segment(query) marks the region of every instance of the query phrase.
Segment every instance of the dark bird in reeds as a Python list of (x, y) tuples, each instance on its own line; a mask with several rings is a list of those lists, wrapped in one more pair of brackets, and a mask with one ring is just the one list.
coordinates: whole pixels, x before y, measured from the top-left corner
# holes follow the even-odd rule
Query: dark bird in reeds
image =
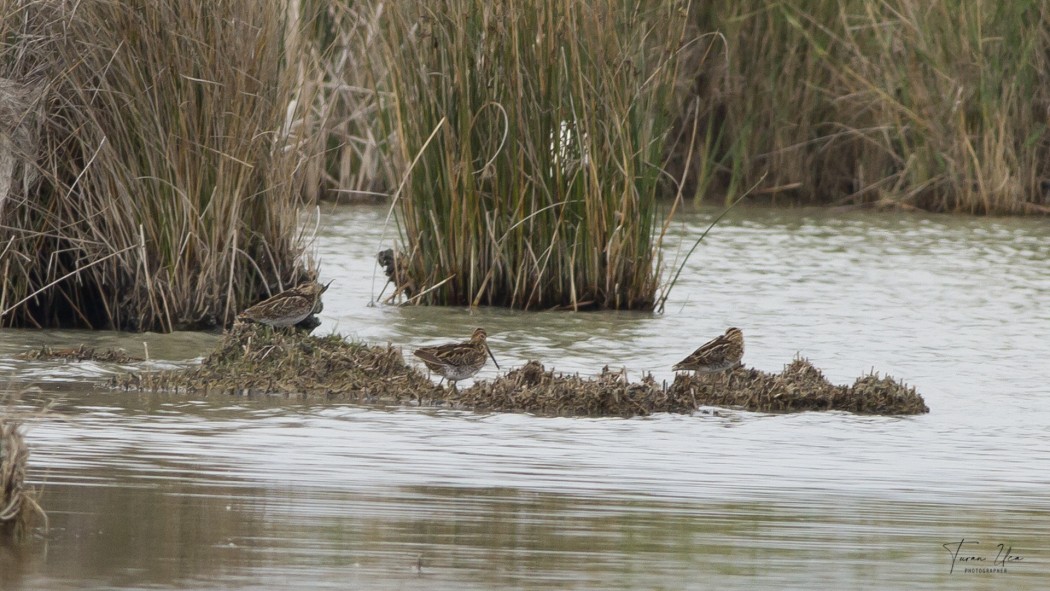
[(697, 373), (716, 373), (735, 368), (740, 365), (744, 350), (744, 342), (743, 335), (740, 329), (731, 326), (723, 334), (702, 345), (686, 358), (673, 366), (673, 371), (693, 371)]
[(429, 369), (439, 374), (450, 382), (454, 391), (457, 381), (471, 377), (477, 373), (486, 363), (486, 354), (491, 357), (498, 370), (499, 366), (487, 344), (487, 332), (482, 328), (476, 328), (468, 341), (420, 348), (414, 351), (414, 355), (420, 358)]
[(259, 323), (275, 327), (286, 327), (295, 325), (302, 321), (312, 314), (318, 313), (324, 308), (320, 297), (328, 288), (331, 283), (323, 285), (315, 281), (308, 281), (286, 290), (252, 306), (240, 313), (237, 318), (240, 321), (247, 321)]
[(389, 301), (392, 301), (402, 294), (410, 298), (416, 293), (414, 281), (409, 276), (408, 270), (409, 264), (407, 256), (401, 252), (396, 252), (392, 249), (386, 249), (377, 253), (377, 261), (382, 268), (390, 283), (393, 283), (395, 290)]

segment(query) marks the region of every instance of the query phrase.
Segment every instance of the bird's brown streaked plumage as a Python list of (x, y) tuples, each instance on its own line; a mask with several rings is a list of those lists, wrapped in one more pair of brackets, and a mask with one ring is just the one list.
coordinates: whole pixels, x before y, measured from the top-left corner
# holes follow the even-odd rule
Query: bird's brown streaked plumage
[(275, 327), (283, 327), (292, 326), (302, 321), (312, 314), (318, 313), (324, 308), (320, 297), (328, 288), (331, 283), (323, 285), (315, 281), (307, 281), (273, 296), (248, 308), (238, 315), (238, 320), (255, 322)]
[(499, 366), (487, 344), (487, 332), (482, 328), (476, 328), (468, 341), (421, 348), (414, 351), (414, 355), (420, 358), (428, 368), (451, 382), (454, 390), (457, 381), (471, 377), (477, 373), (486, 363), (486, 355), (490, 356), (498, 369)]
[(721, 335), (702, 345), (691, 354), (673, 367), (673, 371), (693, 371), (699, 373), (714, 373), (736, 368), (740, 365), (744, 350), (744, 341), (742, 332), (737, 328), (733, 327), (728, 329)]

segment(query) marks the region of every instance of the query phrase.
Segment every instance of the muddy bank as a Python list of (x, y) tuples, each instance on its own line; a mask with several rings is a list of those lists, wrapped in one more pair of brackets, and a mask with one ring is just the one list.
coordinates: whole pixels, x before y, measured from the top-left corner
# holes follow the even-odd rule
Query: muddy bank
[(242, 325), (227, 333), (218, 348), (197, 367), (189, 369), (125, 374), (112, 379), (111, 386), (130, 390), (243, 395), (274, 395), (290, 397), (419, 404), (498, 412), (523, 412), (547, 415), (580, 416), (635, 416), (662, 412), (689, 413), (701, 406), (723, 406), (763, 412), (789, 412), (813, 410), (837, 410), (875, 414), (916, 414), (930, 412), (919, 393), (891, 377), (864, 376), (851, 386), (832, 385), (807, 359), (796, 359), (776, 374), (745, 367), (725, 374), (696, 376), (680, 373), (671, 384), (658, 383), (650, 375), (632, 383), (623, 372), (604, 368), (596, 378), (559, 374), (533, 360), (496, 378), (457, 391), (435, 385), (424, 373), (406, 363), (400, 348), (347, 342), (338, 336), (314, 337), (297, 331), (275, 330), (256, 325)]
[(540, 363), (533, 361), (490, 382), (482, 382), (460, 392), (444, 392), (443, 400), (456, 406), (482, 410), (562, 415), (605, 416), (635, 416), (660, 412), (689, 413), (701, 406), (722, 406), (762, 412), (786, 412), (836, 410), (870, 414), (918, 414), (930, 411), (916, 390), (890, 378), (862, 377), (852, 386), (833, 385), (807, 359), (796, 359), (777, 375), (752, 368), (741, 368), (727, 374), (694, 376), (680, 373), (670, 385), (658, 383), (649, 375), (636, 382), (628, 382), (623, 371), (611, 371), (607, 366), (596, 379), (562, 375), (545, 369)]
[(425, 376), (406, 364), (399, 349), (348, 342), (337, 336), (315, 337), (298, 330), (274, 329), (258, 324), (239, 324), (225, 334), (218, 347), (198, 366), (190, 369), (124, 374), (113, 378), (111, 385), (122, 389), (193, 393), (217, 393), (235, 395), (280, 395), (292, 398), (320, 398), (354, 401), (381, 401), (400, 402), (414, 399), (438, 387)]
[(789, 412), (834, 410), (868, 414), (902, 415), (928, 413), (929, 409), (914, 388), (888, 376), (880, 378), (875, 374), (860, 377), (850, 386), (832, 384), (805, 358), (796, 358), (779, 373), (774, 374), (751, 368), (740, 368), (721, 377), (711, 376), (695, 377), (683, 374), (678, 375), (668, 390), (680, 396), (694, 397), (701, 405), (728, 406), (767, 412)]

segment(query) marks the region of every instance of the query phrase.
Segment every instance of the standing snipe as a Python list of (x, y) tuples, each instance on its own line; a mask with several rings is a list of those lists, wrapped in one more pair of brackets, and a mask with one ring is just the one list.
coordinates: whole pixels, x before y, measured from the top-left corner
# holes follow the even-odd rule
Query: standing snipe
[(725, 333), (702, 345), (691, 354), (673, 367), (673, 371), (693, 371), (697, 373), (714, 373), (736, 368), (740, 365), (744, 350), (743, 333), (737, 328), (727, 328)]
[(252, 306), (240, 313), (237, 318), (240, 321), (250, 321), (268, 325), (274, 327), (285, 327), (297, 324), (312, 314), (318, 313), (323, 307), (321, 296), (331, 283), (323, 285), (315, 281), (309, 281), (286, 290)]
[(439, 374), (450, 382), (454, 391), (457, 381), (471, 377), (481, 369), (486, 362), (486, 354), (491, 357), (497, 368), (500, 368), (487, 344), (487, 332), (482, 328), (476, 328), (469, 341), (421, 348), (414, 351), (414, 355), (420, 358), (429, 369)]

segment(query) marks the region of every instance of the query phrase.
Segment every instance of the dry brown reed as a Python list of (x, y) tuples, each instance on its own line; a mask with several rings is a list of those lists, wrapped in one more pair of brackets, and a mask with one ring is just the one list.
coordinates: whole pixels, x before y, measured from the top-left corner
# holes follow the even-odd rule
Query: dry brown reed
[(0, 400), (6, 408), (0, 408), (0, 438), (0, 542), (12, 541), (17, 542), (24, 540), (35, 516), (42, 517), (46, 523), (46, 516), (35, 500), (33, 491), (25, 485), (29, 453), (28, 447), (21, 432), (21, 420), (11, 409), (12, 399)]
[(37, 132), (40, 116), (38, 107), (40, 94), (31, 87), (0, 77), (0, 220), (5, 219), (4, 207), (9, 195), (19, 193), (25, 194), (36, 181), (37, 172), (27, 156), (36, 154), (38, 141)]
[(378, 49), (377, 13), (372, 3), (358, 0), (301, 0), (299, 4), (305, 24), (303, 40), (305, 51), (316, 57), (310, 61), (319, 67), (309, 74), (316, 77), (320, 90), (314, 100), (313, 116), (318, 135), (324, 142), (324, 158), (313, 160), (308, 168), (309, 183), (319, 188), (321, 198), (334, 201), (355, 203), (386, 201), (389, 196), (388, 182), (396, 176), (388, 153), (394, 150), (390, 145), (391, 138), (380, 133), (379, 97), (375, 91), (375, 76), (384, 76), (367, 66)]
[(287, 28), (297, 26), (284, 1), (212, 2), (103, 0), (87, 3), (0, 0), (0, 76), (34, 92), (1, 126), (28, 125), (40, 133), (15, 151), (24, 170), (37, 170), (35, 184), (14, 183), (3, 202), (0, 251), (0, 325), (69, 326), (166, 331), (226, 324), (247, 304), (308, 274), (298, 216), (304, 188), (304, 162), (319, 151), (305, 119), (316, 85), (303, 83), (308, 64)]

